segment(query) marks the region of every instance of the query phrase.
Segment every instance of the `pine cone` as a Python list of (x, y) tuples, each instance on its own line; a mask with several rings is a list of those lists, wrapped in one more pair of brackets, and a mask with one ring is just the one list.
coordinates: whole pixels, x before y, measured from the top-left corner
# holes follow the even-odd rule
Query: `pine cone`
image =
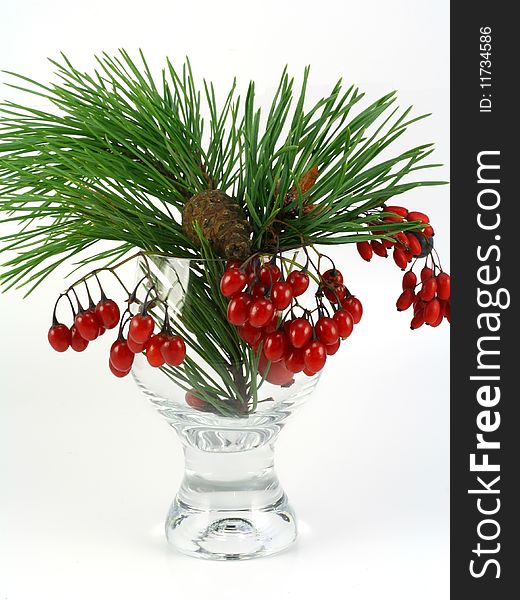
[(192, 196), (186, 203), (182, 212), (182, 224), (183, 230), (190, 240), (199, 248), (200, 241), (194, 228), (194, 223), (198, 222), (204, 236), (217, 254), (227, 259), (234, 258), (244, 260), (251, 255), (251, 228), (243, 211), (236, 200), (219, 190), (208, 190)]

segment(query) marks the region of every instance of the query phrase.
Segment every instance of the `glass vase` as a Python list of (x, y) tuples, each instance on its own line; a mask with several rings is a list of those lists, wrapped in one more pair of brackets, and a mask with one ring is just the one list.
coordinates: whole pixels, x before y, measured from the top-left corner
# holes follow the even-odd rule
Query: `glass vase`
[(148, 299), (156, 295), (160, 301), (154, 307), (156, 320), (160, 322), (167, 307), (169, 323), (186, 341), (187, 357), (180, 367), (151, 368), (143, 354), (135, 357), (133, 375), (140, 389), (178, 434), (184, 448), (185, 468), (183, 481), (167, 515), (165, 527), (167, 540), (180, 552), (197, 557), (213, 559), (245, 559), (272, 554), (284, 550), (296, 539), (297, 531), (295, 515), (279, 482), (274, 466), (274, 446), (279, 433), (290, 416), (313, 391), (319, 377), (297, 374), (281, 386), (275, 376), (264, 378), (267, 371), (257, 365), (259, 354), (239, 338), (236, 328), (226, 320), (226, 299), (221, 296), (217, 286), (225, 263), (214, 261), (150, 257), (140, 262), (139, 271)]

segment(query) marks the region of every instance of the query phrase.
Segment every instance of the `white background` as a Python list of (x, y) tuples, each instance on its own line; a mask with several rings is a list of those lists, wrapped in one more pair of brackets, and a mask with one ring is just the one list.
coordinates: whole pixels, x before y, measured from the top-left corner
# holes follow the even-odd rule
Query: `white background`
[[(291, 550), (279, 556), (242, 563), (211, 563), (179, 556), (167, 546), (162, 533), (163, 518), (183, 474), (181, 448), (174, 434), (138, 393), (131, 380), (115, 380), (106, 367), (108, 335), (82, 355), (53, 353), (45, 341), (52, 305), (64, 283), (56, 275), (27, 300), (15, 292), (0, 296), (2, 355), (0, 369), (0, 599), (23, 599), (196, 598), (233, 599), (342, 597), (353, 599), (439, 600), (448, 597), (448, 430), (448, 326), (409, 331), (409, 315), (394, 311), (402, 275), (391, 260), (376, 259), (366, 265), (351, 247), (337, 250), (334, 254), (351, 287), (364, 302), (365, 316), (346, 346), (330, 361), (315, 396), (286, 429), (277, 443), (278, 473), (300, 518), (300, 538)], [(400, 103), (434, 115), (411, 130), (403, 143), (409, 146), (435, 140), (437, 147), (434, 161), (448, 164), (448, 1), (385, 0), (296, 2), (232, 0), (185, 2), (91, 0), (87, 2), (19, 0), (2, 3), (0, 10), (0, 66), (46, 80), (51, 72), (44, 59), (63, 50), (82, 67), (90, 67), (93, 52), (143, 48), (154, 65), (166, 54), (179, 61), (188, 53), (196, 71), (226, 88), (234, 74), (244, 86), (250, 77), (257, 81), (261, 99), (271, 93), (285, 62), (297, 76), (306, 64), (312, 64), (311, 96), (318, 97), (341, 76), (365, 90), (371, 100), (393, 89), (399, 90)], [(448, 187), (417, 190), (401, 198), (407, 207), (428, 212), (437, 231), (436, 246), (449, 267)], [(446, 166), (433, 176), (448, 179)], [(14, 95), (2, 86), (1, 97)]]

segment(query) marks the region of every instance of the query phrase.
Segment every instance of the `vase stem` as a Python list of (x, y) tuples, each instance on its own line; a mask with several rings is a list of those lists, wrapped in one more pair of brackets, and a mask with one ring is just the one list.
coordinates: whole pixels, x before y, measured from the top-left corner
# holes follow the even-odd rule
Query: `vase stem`
[(274, 449), (271, 443), (256, 448), (240, 452), (209, 452), (185, 445), (185, 473), (181, 487), (170, 509), (166, 523), (167, 538), (175, 547), (184, 553), (216, 559), (228, 559), (249, 558), (278, 552), (286, 547), (296, 538), (295, 518), (274, 470)]

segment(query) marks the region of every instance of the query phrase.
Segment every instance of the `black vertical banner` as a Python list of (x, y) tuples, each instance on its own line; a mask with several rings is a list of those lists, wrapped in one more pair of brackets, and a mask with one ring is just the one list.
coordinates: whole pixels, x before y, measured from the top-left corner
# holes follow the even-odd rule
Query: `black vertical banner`
[(519, 34), (511, 3), (474, 1), (469, 3), (452, 3), (451, 36), (451, 202), (452, 230), (451, 457), (451, 598), (501, 600), (520, 596), (519, 532), (520, 493), (520, 395), (518, 391), (520, 376), (519, 320), (516, 316), (517, 299), (510, 287), (519, 275), (520, 241), (520, 194), (513, 182), (520, 176), (520, 146), (516, 141), (519, 129), (518, 70), (517, 66)]

